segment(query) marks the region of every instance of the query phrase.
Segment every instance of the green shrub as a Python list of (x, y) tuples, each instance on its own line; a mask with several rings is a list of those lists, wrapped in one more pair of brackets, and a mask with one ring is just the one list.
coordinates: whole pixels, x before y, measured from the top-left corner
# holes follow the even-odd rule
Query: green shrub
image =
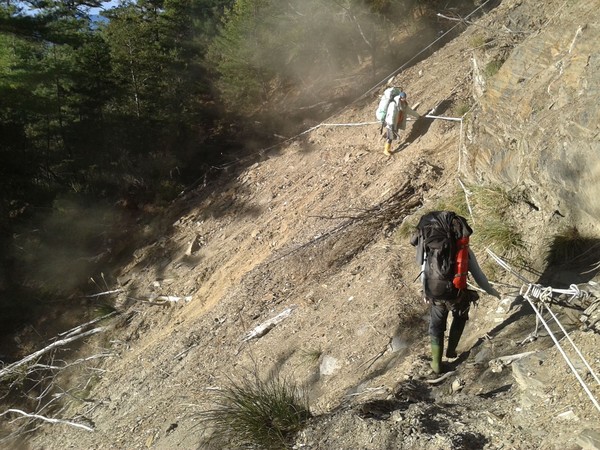
[(155, 201), (159, 204), (168, 204), (173, 200), (184, 190), (185, 186), (182, 184), (169, 179), (161, 180), (157, 189), (156, 190), (156, 196)]
[(290, 441), (294, 434), (302, 429), (303, 425), (311, 416), (307, 399), (296, 386), (287, 379), (274, 377), (264, 381), (255, 376), (246, 378), (239, 382), (230, 381), (230, 385), (214, 393), (214, 408), (200, 413), (201, 420), (214, 432), (209, 439), (220, 445), (228, 445), (265, 449), (280, 449), (290, 448)]

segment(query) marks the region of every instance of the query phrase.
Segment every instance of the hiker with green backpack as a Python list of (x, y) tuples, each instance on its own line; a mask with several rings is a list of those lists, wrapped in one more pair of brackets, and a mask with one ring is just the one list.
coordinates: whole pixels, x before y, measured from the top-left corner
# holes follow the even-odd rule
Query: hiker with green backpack
[(410, 115), (418, 119), (422, 117), (407, 104), (407, 94), (399, 88), (395, 87), (390, 87), (385, 90), (377, 109), (376, 114), (376, 118), (381, 121), (381, 131), (385, 125), (386, 133), (386, 141), (384, 145), (384, 153), (388, 156), (392, 155), (391, 145), (394, 138), (399, 137), (398, 130), (406, 130), (407, 116)]
[(478, 285), (489, 295), (500, 298), (499, 292), (491, 286), (468, 245), (469, 237), (473, 231), (464, 217), (458, 215), (451, 211), (434, 211), (422, 216), (411, 238), (411, 244), (416, 247), (416, 261), (422, 269), (421, 276), (424, 300), (430, 305), (430, 319), (429, 330), (432, 357), (431, 368), (436, 375), (442, 373), (442, 358), (448, 315), (452, 311), (452, 317), (445, 357), (452, 359), (457, 357), (456, 350), (466, 324), (471, 303), (475, 302), (479, 297), (476, 291), (467, 289), (467, 277), (469, 272)]

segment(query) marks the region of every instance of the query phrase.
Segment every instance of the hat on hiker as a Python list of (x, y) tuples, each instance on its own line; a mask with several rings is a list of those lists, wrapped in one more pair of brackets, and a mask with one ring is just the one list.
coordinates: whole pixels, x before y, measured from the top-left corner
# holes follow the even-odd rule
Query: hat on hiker
[(401, 92), (398, 94), (401, 99), (406, 99), (406, 97), (407, 97), (405, 92)]

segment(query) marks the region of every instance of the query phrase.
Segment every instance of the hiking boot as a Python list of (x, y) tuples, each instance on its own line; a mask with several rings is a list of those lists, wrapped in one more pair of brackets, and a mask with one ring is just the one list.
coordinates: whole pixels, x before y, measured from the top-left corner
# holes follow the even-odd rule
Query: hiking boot
[(449, 359), (454, 359), (458, 357), (456, 350), (447, 349), (446, 352), (446, 357)]
[(457, 319), (453, 319), (450, 329), (448, 340), (448, 343), (446, 351), (446, 357), (452, 359), (458, 356), (456, 349), (463, 332), (465, 325), (465, 320)]

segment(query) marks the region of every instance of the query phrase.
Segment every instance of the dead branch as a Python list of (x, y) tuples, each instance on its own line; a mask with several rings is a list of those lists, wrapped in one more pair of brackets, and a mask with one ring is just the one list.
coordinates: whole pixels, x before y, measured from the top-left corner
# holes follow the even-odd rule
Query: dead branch
[(66, 363), (63, 365), (58, 366), (56, 365), (35, 364), (31, 366), (31, 369), (40, 369), (57, 370), (61, 370), (95, 359), (116, 356), (116, 354), (114, 353), (104, 353), (90, 356), (85, 358), (81, 358), (77, 360), (70, 363)]
[(461, 22), (462, 23), (468, 25), (472, 25), (473, 23), (464, 19), (461, 17), (455, 18), (444, 15), (440, 13), (437, 13), (436, 15), (441, 18), (451, 21)]
[(497, 373), (502, 371), (503, 367), (510, 365), (512, 362), (516, 361), (533, 354), (537, 352), (535, 350), (527, 352), (499, 357), (489, 361), (489, 365), (492, 371)]
[(12, 413), (16, 413), (20, 414), (25, 417), (37, 419), (45, 421), (51, 423), (58, 423), (67, 425), (78, 428), (81, 428), (88, 431), (92, 432), (95, 430), (88, 426), (81, 424), (64, 420), (58, 419), (50, 418), (36, 414), (30, 414), (25, 412), (18, 409), (10, 409), (0, 414), (0, 417), (12, 412)]
[(332, 237), (340, 233), (351, 226), (359, 224), (376, 224), (393, 219), (397, 219), (402, 213), (406, 214), (421, 204), (421, 196), (410, 183), (408, 179), (401, 187), (386, 199), (372, 207), (366, 209), (356, 216), (351, 216), (346, 220), (332, 229), (295, 248), (288, 251), (266, 262), (265, 264), (271, 264), (299, 251)]
[(17, 362), (5, 366), (0, 372), (0, 379), (14, 372), (15, 369), (28, 363), (34, 360), (56, 348), (63, 346), (76, 340), (96, 334), (105, 330), (105, 327), (98, 327), (100, 328), (95, 328), (86, 332), (57, 341), (38, 351), (33, 353)]
[(446, 379), (455, 373), (455, 371), (450, 371), (443, 374), (443, 375), (438, 378), (425, 381), (429, 384), (436, 384)]
[(252, 339), (258, 338), (263, 336), (278, 324), (291, 315), (294, 310), (296, 309), (297, 305), (292, 305), (280, 313), (276, 316), (264, 322), (256, 327), (245, 336), (242, 340), (242, 342), (246, 342)]
[(157, 304), (176, 303), (183, 300), (186, 303), (191, 301), (192, 300), (192, 296), (187, 296), (183, 297), (166, 295), (162, 295), (157, 297), (150, 299), (151, 302)]
[(118, 314), (117, 310), (112, 312), (101, 317), (88, 322), (66, 331), (58, 334), (58, 336), (64, 336), (68, 337), (75, 334), (79, 333), (89, 326), (99, 322), (114, 315)]
[(106, 295), (110, 295), (110, 294), (123, 292), (123, 289), (119, 288), (119, 289), (112, 290), (104, 292), (94, 294), (85, 296), (85, 298), (94, 298)]
[(504, 364), (509, 364), (515, 361), (523, 358), (532, 354), (537, 353), (534, 351), (528, 351), (530, 352), (526, 352), (512, 355), (508, 355), (501, 357), (499, 357), (491, 361), (498, 361)]
[(366, 372), (373, 366), (373, 364), (383, 356), (391, 346), (392, 341), (394, 337), (390, 338), (388, 342), (378, 354), (372, 358), (362, 363), (359, 367), (360, 367), (368, 363), (369, 363), (367, 367), (363, 370)]

